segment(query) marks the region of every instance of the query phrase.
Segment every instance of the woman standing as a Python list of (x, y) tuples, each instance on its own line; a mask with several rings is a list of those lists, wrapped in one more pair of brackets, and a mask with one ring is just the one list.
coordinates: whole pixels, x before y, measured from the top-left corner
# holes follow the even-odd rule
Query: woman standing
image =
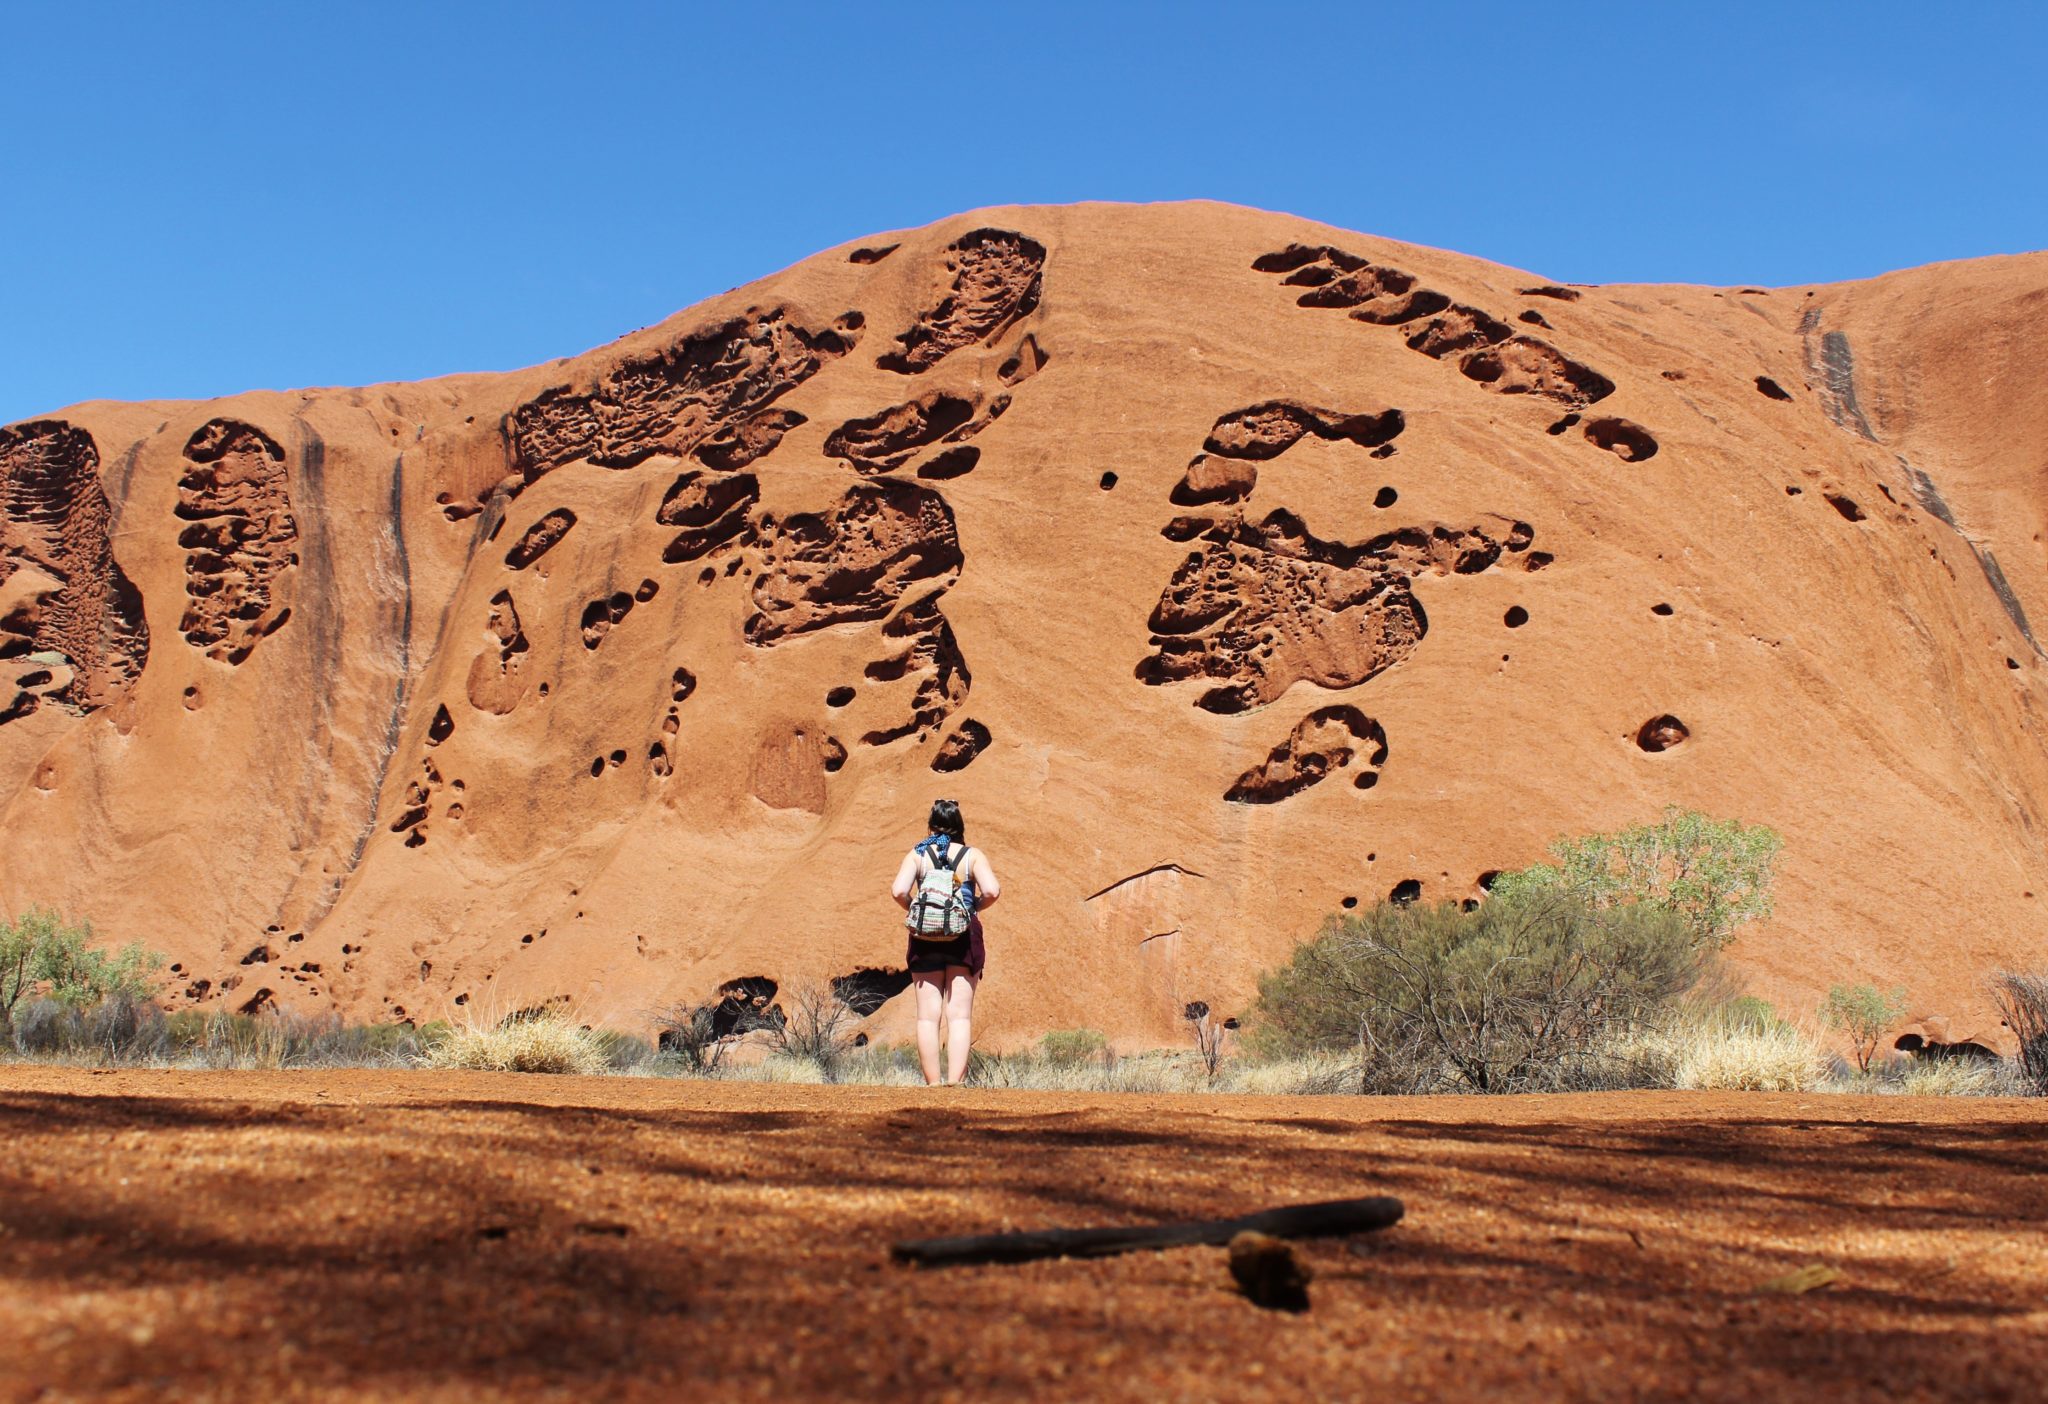
[(1002, 888), (984, 853), (965, 845), (963, 820), (957, 802), (941, 799), (933, 804), (928, 821), (929, 836), (905, 855), (890, 890), (898, 905), (909, 912), (927, 878), (939, 869), (953, 874), (971, 914), (965, 931), (953, 936), (923, 934), (914, 923), (909, 931), (906, 961), (915, 989), (918, 1045), (922, 1072), (928, 1085), (941, 1083), (939, 1028), (942, 1018), (948, 1025), (946, 1083), (957, 1086), (964, 1078), (970, 1049), (973, 996), (986, 961), (980, 912), (997, 902)]

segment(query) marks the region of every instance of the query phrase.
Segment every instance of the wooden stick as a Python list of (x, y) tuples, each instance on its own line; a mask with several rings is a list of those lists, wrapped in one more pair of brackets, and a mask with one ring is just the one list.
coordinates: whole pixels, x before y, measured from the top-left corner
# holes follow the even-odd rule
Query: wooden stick
[(994, 1263), (1012, 1263), (1059, 1257), (1092, 1257), (1204, 1244), (1224, 1245), (1240, 1232), (1255, 1231), (1282, 1238), (1346, 1235), (1384, 1229), (1400, 1221), (1404, 1211), (1400, 1199), (1380, 1196), (1278, 1207), (1232, 1219), (1181, 1222), (1152, 1226), (1055, 1229), (906, 1241), (892, 1245), (894, 1259), (924, 1267)]

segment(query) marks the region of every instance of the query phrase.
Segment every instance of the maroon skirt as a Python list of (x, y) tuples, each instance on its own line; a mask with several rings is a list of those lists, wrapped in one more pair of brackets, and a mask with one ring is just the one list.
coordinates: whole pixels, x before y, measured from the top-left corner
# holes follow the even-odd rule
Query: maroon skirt
[(977, 915), (972, 918), (969, 930), (960, 936), (944, 940), (921, 939), (913, 935), (907, 935), (906, 968), (912, 973), (942, 973), (949, 968), (965, 967), (975, 977), (982, 975), (985, 959), (982, 919)]

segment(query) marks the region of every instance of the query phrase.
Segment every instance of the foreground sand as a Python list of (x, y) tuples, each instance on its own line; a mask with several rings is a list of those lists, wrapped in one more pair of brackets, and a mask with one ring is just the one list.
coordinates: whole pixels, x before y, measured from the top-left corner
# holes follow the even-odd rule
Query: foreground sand
[[(2047, 1102), (1654, 1094), (1482, 1099), (1197, 1098), (848, 1089), (403, 1072), (211, 1074), (50, 1070), (0, 1067), (0, 1397), (259, 1398), (683, 1397), (1042, 1398), (1675, 1397), (1758, 1400), (1819, 1387), (1837, 1397), (2036, 1399), (2048, 1393)], [(1298, 1318), (1262, 1311), (1231, 1291), (1220, 1249), (926, 1273), (889, 1264), (892, 1239), (937, 1233), (1232, 1214), (1271, 1204), (1376, 1192), (1403, 1197), (1407, 1222), (1370, 1240), (1312, 1242), (1313, 1310)], [(1759, 1293), (1760, 1284), (1814, 1262), (1839, 1271), (1835, 1286), (1803, 1295)]]

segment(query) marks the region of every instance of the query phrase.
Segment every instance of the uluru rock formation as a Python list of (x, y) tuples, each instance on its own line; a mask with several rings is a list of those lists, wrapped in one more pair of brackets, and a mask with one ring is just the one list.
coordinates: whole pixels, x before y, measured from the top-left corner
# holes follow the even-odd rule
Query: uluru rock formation
[(1232, 206), (997, 208), (830, 251), (581, 356), (513, 373), (189, 402), (86, 403), (0, 431), (0, 907), (47, 903), (170, 953), (177, 1004), (423, 1018), (556, 1000), (612, 1023), (743, 980), (893, 994), (904, 941), (885, 884), (934, 796), (956, 797), (1005, 876), (980, 1020), (992, 1044), (1085, 1024), (1131, 1041), (1175, 1041), (1188, 1002), (1241, 1010), (1255, 977), (1346, 900), (1478, 898), (1481, 875), (1538, 859), (1550, 838), (1644, 821), (1674, 802), (1785, 834), (1777, 913), (1731, 952), (1757, 992), (1801, 1006), (1832, 982), (1904, 984), (1919, 1011), (1975, 1015), (1986, 970), (2048, 957), (2043, 621), (2048, 621), (2048, 399), (2031, 346), (2048, 299), (2048, 255), (1988, 259), (1815, 288), (1566, 287), (1482, 261)]

